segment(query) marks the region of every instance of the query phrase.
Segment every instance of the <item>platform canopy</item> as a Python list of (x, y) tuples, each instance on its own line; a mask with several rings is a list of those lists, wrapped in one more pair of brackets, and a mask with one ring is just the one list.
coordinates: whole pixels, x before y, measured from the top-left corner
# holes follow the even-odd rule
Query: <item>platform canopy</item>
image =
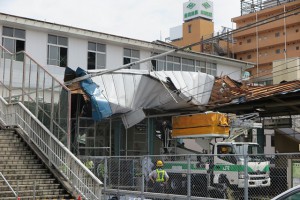
[[(127, 129), (141, 121), (146, 117), (145, 110), (155, 110), (163, 112), (168, 112), (176, 110), (196, 110), (200, 111), (205, 110), (204, 107), (208, 102), (210, 98), (212, 88), (214, 84), (214, 77), (210, 75), (201, 72), (171, 71), (152, 71), (144, 70), (125, 69), (94, 76), (92, 75), (96, 73), (99, 74), (99, 71), (88, 71), (87, 73), (91, 74), (90, 83), (96, 84), (98, 92), (93, 93), (98, 96), (95, 99), (103, 103), (107, 102), (109, 104), (111, 111), (111, 115), (121, 114), (123, 122)], [(80, 83), (82, 91), (86, 91), (87, 85)], [(101, 108), (101, 103), (99, 104)]]

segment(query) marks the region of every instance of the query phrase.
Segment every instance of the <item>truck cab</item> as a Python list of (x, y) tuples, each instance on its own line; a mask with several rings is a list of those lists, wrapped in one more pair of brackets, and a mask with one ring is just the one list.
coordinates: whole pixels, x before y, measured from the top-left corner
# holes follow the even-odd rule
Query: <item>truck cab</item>
[[(214, 183), (220, 182), (219, 177), (221, 174), (226, 176), (229, 185), (234, 185), (238, 188), (244, 188), (246, 177), (248, 180), (248, 187), (265, 187), (270, 186), (271, 182), (270, 177), (270, 165), (268, 160), (267, 162), (263, 155), (259, 155), (258, 152), (259, 145), (257, 143), (239, 142), (218, 142), (214, 147), (214, 153), (213, 168), (212, 170), (214, 174)], [(245, 173), (248, 173), (248, 177), (245, 176)], [(245, 164), (248, 167), (245, 170)]]

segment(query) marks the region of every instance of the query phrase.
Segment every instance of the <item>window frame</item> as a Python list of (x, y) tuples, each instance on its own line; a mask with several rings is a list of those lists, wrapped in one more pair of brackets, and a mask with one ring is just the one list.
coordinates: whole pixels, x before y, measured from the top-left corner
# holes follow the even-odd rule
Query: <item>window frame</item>
[[(47, 64), (49, 65), (53, 65), (57, 66), (62, 67), (67, 67), (68, 65), (68, 43), (69, 45), (68, 37), (61, 36), (50, 34), (48, 34), (47, 49)], [(51, 59), (52, 54), (51, 53), (51, 49), (55, 49), (53, 48), (57, 48), (57, 52), (52, 52), (57, 55), (55, 56), (58, 58)], [(54, 43), (48, 41), (51, 39), (51, 38), (51, 36), (53, 40), (55, 36), (56, 38), (56, 42)], [(62, 42), (64, 38), (66, 40), (66, 44), (63, 44)], [(56, 63), (54, 65), (52, 62), (52, 60), (56, 61)], [(65, 55), (64, 57), (62, 54), (63, 52)], [(64, 59), (65, 56), (65, 60), (62, 59)], [(65, 61), (65, 64), (64, 62)]]
[[(127, 48), (123, 48), (123, 65), (129, 64), (130, 63), (135, 62), (140, 60), (140, 51), (135, 49)], [(130, 69), (140, 69), (140, 64), (135, 65), (127, 68)], [(134, 52), (137, 52), (138, 53), (138, 57), (134, 57)], [(124, 51), (128, 50), (130, 54), (131, 55), (124, 55), (127, 53)], [(126, 59), (130, 60), (127, 62), (125, 62), (125, 58)]]
[[(24, 54), (18, 52), (25, 51), (26, 45), (26, 30), (22, 29), (15, 28), (6, 26), (3, 26), (2, 31), (2, 46), (9, 50), (11, 53), (15, 54), (13, 57), (14, 60), (19, 61), (24, 61)], [(7, 30), (11, 30), (11, 34), (6, 34), (10, 31)], [(19, 31), (23, 32), (20, 34), (16, 33)], [(8, 31), (7, 33), (4, 32), (7, 31)], [(4, 57), (6, 58), (5, 54)], [(23, 34), (23, 38), (22, 36)]]
[[(106, 55), (107, 57), (106, 50), (106, 44), (99, 43), (95, 42), (88, 41), (87, 59), (87, 68), (88, 70), (97, 69), (105, 69), (106, 67)], [(89, 56), (90, 52), (92, 54), (94, 54), (94, 64), (93, 68), (90, 68)], [(91, 46), (88, 44), (93, 44), (95, 45), (95, 49), (94, 50), (89, 48)], [(104, 56), (103, 61), (103, 63), (101, 63), (102, 60), (99, 61), (99, 56)], [(101, 48), (98, 49), (99, 46), (103, 46), (104, 51), (101, 51)], [(104, 65), (101, 65), (102, 64)]]

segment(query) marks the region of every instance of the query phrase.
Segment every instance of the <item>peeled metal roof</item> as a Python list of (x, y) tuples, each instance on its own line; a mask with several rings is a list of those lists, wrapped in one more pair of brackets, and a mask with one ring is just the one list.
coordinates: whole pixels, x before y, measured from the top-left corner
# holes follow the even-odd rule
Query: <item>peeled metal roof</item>
[[(142, 70), (124, 69), (117, 71), (95, 76), (91, 78), (94, 83), (98, 85), (101, 92), (101, 97), (97, 98), (101, 101), (107, 101), (109, 104), (113, 115), (117, 114), (121, 115), (124, 125), (128, 128), (144, 119), (146, 115), (144, 110), (157, 110), (161, 112), (166, 112), (174, 110), (194, 110), (203, 111), (210, 98), (210, 93), (214, 83), (214, 76), (199, 72), (175, 71), (154, 71)], [(75, 93), (82, 93), (82, 91), (77, 83), (68, 87)], [(88, 71), (92, 74), (98, 71)]]
[(207, 105), (207, 108), (225, 112), (229, 111), (237, 113), (243, 113), (255, 111), (255, 109), (261, 108), (263, 110), (262, 115), (269, 115), (296, 114), (300, 113), (300, 103), (299, 99), (300, 95), (300, 80), (285, 82), (278, 84), (266, 86), (255, 86), (235, 81), (226, 76), (223, 77), (217, 78), (212, 90), (211, 97)]

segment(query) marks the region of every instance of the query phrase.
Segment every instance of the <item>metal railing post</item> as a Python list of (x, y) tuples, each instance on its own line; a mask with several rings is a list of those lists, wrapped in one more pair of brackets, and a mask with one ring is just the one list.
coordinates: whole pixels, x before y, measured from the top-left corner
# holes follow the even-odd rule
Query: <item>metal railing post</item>
[(13, 72), (13, 56), (11, 56), (10, 70), (10, 74), (9, 87), (9, 101), (7, 102), (11, 103), (12, 90), (12, 86)]
[[(36, 92), (35, 90), (36, 94), (36, 99), (35, 112), (35, 116), (38, 118), (39, 109), (38, 111), (39, 104), (39, 80), (40, 76), (39, 69), (37, 66), (36, 71), (37, 69), (36, 80), (37, 80), (36, 83)], [(30, 60), (30, 64), (31, 66), (31, 62)]]
[(26, 57), (24, 54), (23, 65), (23, 69), (22, 84), (22, 103), (24, 104), (25, 89), (25, 84), (26, 80), (25, 82), (26, 78)]

